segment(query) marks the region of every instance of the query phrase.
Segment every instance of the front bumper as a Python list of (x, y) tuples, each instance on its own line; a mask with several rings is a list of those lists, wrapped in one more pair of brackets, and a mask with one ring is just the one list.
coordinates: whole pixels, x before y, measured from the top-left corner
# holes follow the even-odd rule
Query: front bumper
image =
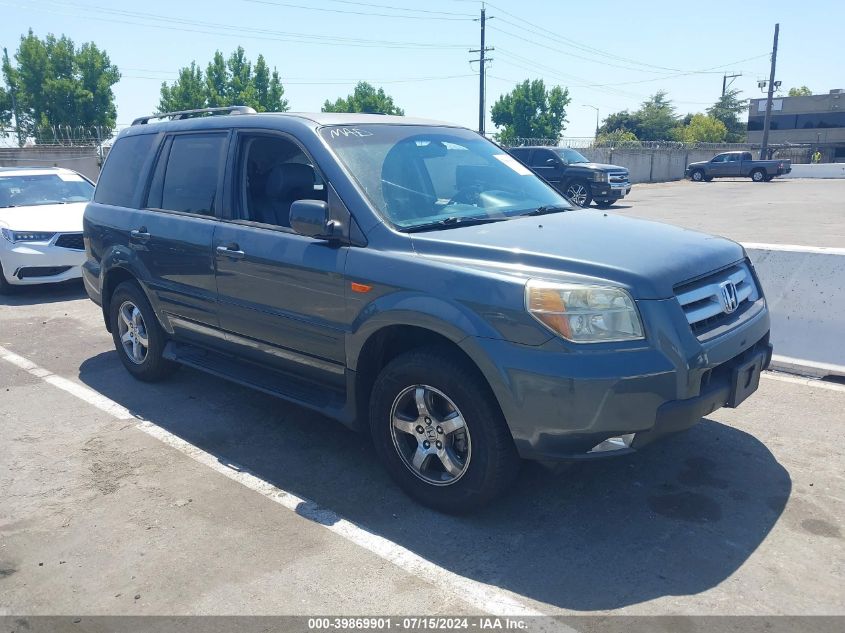
[(598, 201), (612, 201), (621, 199), (630, 193), (632, 186), (630, 183), (603, 183), (591, 182), (591, 192), (593, 200)]
[[(494, 390), (521, 457), (540, 460), (581, 459), (623, 454), (637, 449), (662, 436), (689, 428), (710, 412), (732, 403), (735, 387), (734, 371), (753, 358), (758, 359), (757, 380), (761, 369), (767, 367), (771, 357), (769, 341), (769, 314), (765, 307), (741, 325), (703, 344), (693, 335), (681, 313), (680, 320), (665, 304), (669, 301), (652, 301), (639, 304), (646, 323), (650, 323), (652, 334), (645, 342), (575, 347), (556, 337), (540, 347), (521, 346), (501, 340), (467, 339), (462, 346), (477, 361)], [(631, 446), (607, 452), (589, 452), (608, 438), (635, 433)], [(756, 382), (745, 395), (756, 389)]]
[(30, 285), (63, 282), (81, 277), (81, 266), (85, 259), (85, 251), (54, 246), (55, 238), (47, 243), (21, 242), (11, 244), (2, 239), (0, 246), (0, 265), (2, 265), (2, 274), (10, 285)]

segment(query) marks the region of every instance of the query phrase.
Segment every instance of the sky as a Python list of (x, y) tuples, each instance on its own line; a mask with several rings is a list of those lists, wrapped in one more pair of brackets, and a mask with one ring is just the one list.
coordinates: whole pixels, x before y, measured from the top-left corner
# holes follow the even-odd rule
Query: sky
[[(161, 81), (173, 81), (179, 68), (195, 60), (203, 69), (218, 48), (226, 56), (240, 44), (253, 62), (260, 52), (280, 73), (292, 111), (318, 111), (325, 100), (348, 95), (360, 79), (382, 87), (408, 115), (437, 119), (476, 128), (478, 123), (478, 64), (471, 63), (479, 44), (479, 0), (433, 0), (409, 2), (398, 0), (146, 0), (143, 4), (121, 0), (0, 0), (0, 42), (12, 55), (29, 27), (39, 36), (66, 34), (78, 44), (91, 40), (104, 49), (123, 74), (115, 89), (119, 127), (157, 109)], [(487, 132), (496, 131), (489, 119), (489, 106), (521, 80), (541, 78), (550, 86), (568, 87), (572, 101), (567, 109), (566, 137), (590, 137), (595, 132), (597, 107), (600, 117), (626, 108), (632, 110), (656, 90), (666, 90), (680, 114), (703, 111), (720, 96), (724, 73), (742, 73), (732, 84), (746, 98), (763, 96), (756, 82), (768, 76), (774, 24), (780, 22), (777, 76), (785, 90), (805, 84), (818, 94), (845, 87), (845, 70), (833, 50), (841, 44), (845, 18), (845, 0), (767, 0), (759, 5), (715, 0), (702, 4), (645, 0), (498, 0), (487, 4), (487, 46), (492, 47), (487, 86)]]

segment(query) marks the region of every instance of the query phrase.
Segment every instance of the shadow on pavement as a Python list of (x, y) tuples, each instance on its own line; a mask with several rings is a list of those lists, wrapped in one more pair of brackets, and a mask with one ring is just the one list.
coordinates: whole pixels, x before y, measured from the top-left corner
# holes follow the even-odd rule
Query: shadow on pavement
[(88, 298), (81, 279), (59, 283), (24, 286), (14, 286), (10, 294), (0, 294), (0, 305), (17, 306), (56, 303), (77, 299)]
[(535, 464), (526, 464), (512, 492), (477, 514), (463, 517), (444, 516), (416, 505), (394, 486), (377, 462), (368, 440), (317, 414), (185, 368), (164, 383), (147, 384), (134, 381), (122, 367), (114, 351), (85, 360), (79, 376), (89, 386), (137, 414), (228, 463), (234, 463), (266, 481), (331, 510), (367, 530), (380, 535), (457, 574), (559, 607), (580, 611), (609, 610), (668, 596), (698, 594), (724, 581), (736, 571), (766, 537), (782, 513), (791, 490), (791, 477), (762, 443), (747, 433), (711, 420), (628, 457), (566, 465), (553, 473)]

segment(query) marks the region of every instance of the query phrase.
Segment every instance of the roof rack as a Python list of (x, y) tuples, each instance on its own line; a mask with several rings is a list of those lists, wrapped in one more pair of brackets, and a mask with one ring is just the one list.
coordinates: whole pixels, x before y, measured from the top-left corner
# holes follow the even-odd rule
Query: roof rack
[(204, 114), (256, 114), (256, 110), (248, 106), (238, 105), (233, 106), (206, 108), (180, 111), (165, 113), (159, 113), (134, 119), (131, 126), (147, 124), (151, 119), (163, 119), (168, 118), (176, 120), (184, 119)]

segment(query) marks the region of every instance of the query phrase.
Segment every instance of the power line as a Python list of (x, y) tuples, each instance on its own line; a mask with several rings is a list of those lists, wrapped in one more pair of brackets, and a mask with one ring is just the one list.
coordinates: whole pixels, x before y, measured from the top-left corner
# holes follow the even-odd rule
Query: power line
[[(266, 0), (243, 0), (251, 3), (315, 11), (339, 14), (362, 15), (360, 16), (395, 18), (432, 20), (461, 21), (471, 20), (471, 17), (455, 17), (435, 16), (431, 15), (425, 16), (412, 15), (390, 14), (371, 12), (336, 9), (320, 7), (314, 7), (285, 2)], [(410, 11), (410, 9), (397, 9), (402, 10)], [(351, 4), (360, 4), (358, 3), (348, 3)]]

